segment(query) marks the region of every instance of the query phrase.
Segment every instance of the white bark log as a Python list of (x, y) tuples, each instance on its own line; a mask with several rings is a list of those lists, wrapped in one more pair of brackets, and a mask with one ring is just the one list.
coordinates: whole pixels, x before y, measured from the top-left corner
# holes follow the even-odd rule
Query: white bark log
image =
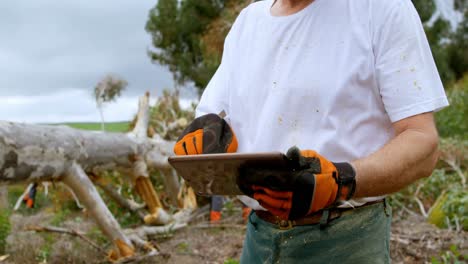
[[(140, 100), (137, 123), (134, 131), (127, 134), (119, 133), (101, 133), (79, 130), (63, 126), (51, 126), (20, 124), (0, 121), (0, 185), (6, 183), (53, 181), (62, 181), (71, 188), (78, 198), (89, 211), (103, 232), (118, 248), (121, 256), (127, 256), (132, 253), (130, 241), (123, 233), (118, 224), (104, 203), (86, 174), (92, 174), (96, 175), (105, 170), (119, 170), (135, 179), (147, 178), (151, 169), (167, 170), (171, 169), (167, 159), (173, 152), (174, 142), (164, 140), (158, 134), (151, 138), (147, 137), (149, 114), (149, 93)], [(146, 183), (145, 194), (153, 202), (152, 207), (153, 212), (145, 218), (155, 218), (150, 220), (155, 223), (166, 224), (173, 220), (172, 216), (166, 213), (163, 208), (157, 206), (159, 201), (153, 188)], [(174, 187), (177, 183), (170, 182)], [(177, 222), (179, 226), (184, 224)]]
[(157, 137), (153, 139), (147, 138), (142, 139), (119, 133), (98, 133), (87, 131), (83, 131), (61, 126), (48, 126), (19, 124), (0, 121), (0, 182), (12, 183), (26, 181), (47, 181), (56, 180), (65, 173), (68, 166), (75, 161), (83, 167), (84, 171), (97, 173), (102, 170), (110, 169), (125, 170), (132, 168), (135, 157), (142, 157), (149, 168), (170, 168), (167, 159), (172, 153), (172, 147), (174, 143)]
[(164, 226), (143, 226), (132, 229), (127, 229), (124, 231), (130, 240), (136, 244), (141, 244), (141, 241), (143, 241), (149, 236), (171, 232), (173, 232), (180, 229), (185, 228), (195, 215), (192, 216), (193, 210), (188, 209), (186, 210), (182, 210), (173, 215), (173, 222)]
[(103, 233), (115, 243), (119, 241), (123, 242), (127, 245), (131, 245), (130, 240), (122, 232), (119, 224), (115, 219), (107, 207), (93, 184), (81, 167), (77, 163), (72, 163), (63, 176), (62, 181), (73, 190), (78, 198), (84, 205)]
[(149, 93), (146, 93), (145, 96), (141, 97), (139, 101), (139, 106), (137, 116), (137, 121), (133, 130), (131, 134), (138, 138), (146, 138), (147, 136), (148, 127), (149, 123)]
[(101, 119), (101, 131), (104, 132), (105, 132), (105, 123), (102, 105), (102, 103), (99, 107), (99, 111)]

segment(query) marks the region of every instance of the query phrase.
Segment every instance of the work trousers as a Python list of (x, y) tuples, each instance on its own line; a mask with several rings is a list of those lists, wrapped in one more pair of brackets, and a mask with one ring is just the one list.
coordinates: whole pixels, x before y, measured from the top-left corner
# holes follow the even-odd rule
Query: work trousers
[(384, 202), (354, 209), (352, 213), (344, 215), (327, 223), (293, 227), (288, 230), (281, 230), (278, 226), (260, 219), (254, 212), (250, 214), (240, 264), (273, 263), (285, 264), (294, 263), (317, 263), (321, 264), (330, 263), (345, 263), (368, 264), (390, 263), (389, 245), (391, 222), (391, 208)]

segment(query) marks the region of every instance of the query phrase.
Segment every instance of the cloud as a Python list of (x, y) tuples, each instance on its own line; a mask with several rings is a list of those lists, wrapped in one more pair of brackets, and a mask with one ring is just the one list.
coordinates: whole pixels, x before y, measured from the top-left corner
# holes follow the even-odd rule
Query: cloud
[[(99, 113), (91, 95), (80, 89), (66, 89), (68, 90), (59, 92), (53, 95), (13, 96), (8, 96), (0, 97), (0, 120), (4, 120), (17, 122), (38, 123), (82, 122), (99, 120)], [(138, 99), (137, 97), (122, 97), (114, 103), (109, 103), (104, 109), (105, 121), (115, 121), (130, 120), (136, 112)]]
[[(149, 10), (156, 4), (155, 0), (140, 0), (136, 1), (120, 0), (85, 0), (75, 1), (36, 0), (32, 1), (0, 1), (0, 41), (0, 120), (34, 123), (84, 122), (100, 121), (99, 113), (91, 95), (95, 84), (108, 73), (116, 74), (127, 80), (129, 84), (122, 97), (115, 102), (107, 104), (104, 111), (106, 121), (119, 121), (132, 119), (137, 110), (138, 98), (148, 90), (154, 95), (158, 95), (164, 89), (173, 87), (171, 75), (165, 67), (152, 64), (147, 55), (147, 51), (151, 44), (150, 36), (144, 30)], [(183, 92), (184, 97), (196, 98), (194, 90), (189, 89)], [(192, 99), (185, 99), (182, 103), (189, 105)]]
[(153, 91), (173, 87), (171, 75), (165, 68), (151, 63), (146, 53), (151, 43), (150, 37), (144, 30), (149, 9), (155, 5), (155, 1), (141, 0), (135, 1), (113, 0), (87, 0), (73, 1), (36, 0), (32, 1), (0, 1), (1, 14), (0, 19), (0, 96), (34, 96), (59, 93), (70, 89), (90, 92), (96, 83), (107, 73), (115, 73), (127, 80), (129, 85), (123, 96), (133, 97), (141, 95), (147, 90)]

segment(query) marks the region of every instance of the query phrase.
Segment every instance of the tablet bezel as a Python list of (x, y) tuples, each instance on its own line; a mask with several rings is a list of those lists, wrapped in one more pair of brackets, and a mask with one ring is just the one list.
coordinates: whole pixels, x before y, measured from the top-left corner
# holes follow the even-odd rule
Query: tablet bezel
[(286, 165), (286, 158), (284, 154), (280, 152), (263, 152), (261, 153), (237, 153), (215, 154), (190, 155), (169, 157), (168, 161), (178, 173), (197, 194), (206, 196), (213, 195), (242, 195), (244, 194), (237, 185), (237, 178), (239, 174), (239, 168), (246, 165), (260, 167), (282, 167)]

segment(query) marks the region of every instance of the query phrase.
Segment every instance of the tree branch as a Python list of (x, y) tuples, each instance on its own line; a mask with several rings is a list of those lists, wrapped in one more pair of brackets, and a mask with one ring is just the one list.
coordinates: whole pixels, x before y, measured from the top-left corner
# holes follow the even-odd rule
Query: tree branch
[(144, 96), (139, 99), (139, 106), (137, 116), (137, 121), (134, 128), (132, 132), (128, 133), (131, 135), (136, 136), (134, 137), (143, 139), (147, 138), (147, 134), (149, 122), (149, 92), (147, 92)]
[(84, 209), (83, 205), (80, 202), (78, 198), (74, 192), (69, 186), (65, 185), (64, 185), (67, 190), (69, 191), (73, 198), (76, 204), (79, 209)]
[(83, 203), (104, 234), (113, 242), (119, 253), (119, 257), (126, 257), (134, 254), (134, 250), (129, 239), (122, 233), (119, 223), (115, 219), (107, 207), (94, 186), (82, 168), (74, 162), (68, 169), (66, 174), (63, 177), (63, 182), (71, 188)]
[(143, 211), (144, 206), (128, 200), (126, 199), (117, 192), (110, 184), (106, 184), (99, 181), (95, 181), (94, 183), (98, 186), (111, 198), (120, 206), (138, 215), (138, 217), (142, 220), (144, 219), (145, 215)]
[(425, 209), (423, 204), (419, 198), (415, 196), (413, 197), (414, 199), (417, 203), (419, 207), (421, 213), (424, 217), (425, 218), (429, 217), (428, 216), (428, 215)]
[(458, 174), (461, 180), (461, 183), (463, 187), (466, 187), (466, 177), (464, 173), (461, 169), (456, 163), (453, 159), (444, 158), (443, 160)]

